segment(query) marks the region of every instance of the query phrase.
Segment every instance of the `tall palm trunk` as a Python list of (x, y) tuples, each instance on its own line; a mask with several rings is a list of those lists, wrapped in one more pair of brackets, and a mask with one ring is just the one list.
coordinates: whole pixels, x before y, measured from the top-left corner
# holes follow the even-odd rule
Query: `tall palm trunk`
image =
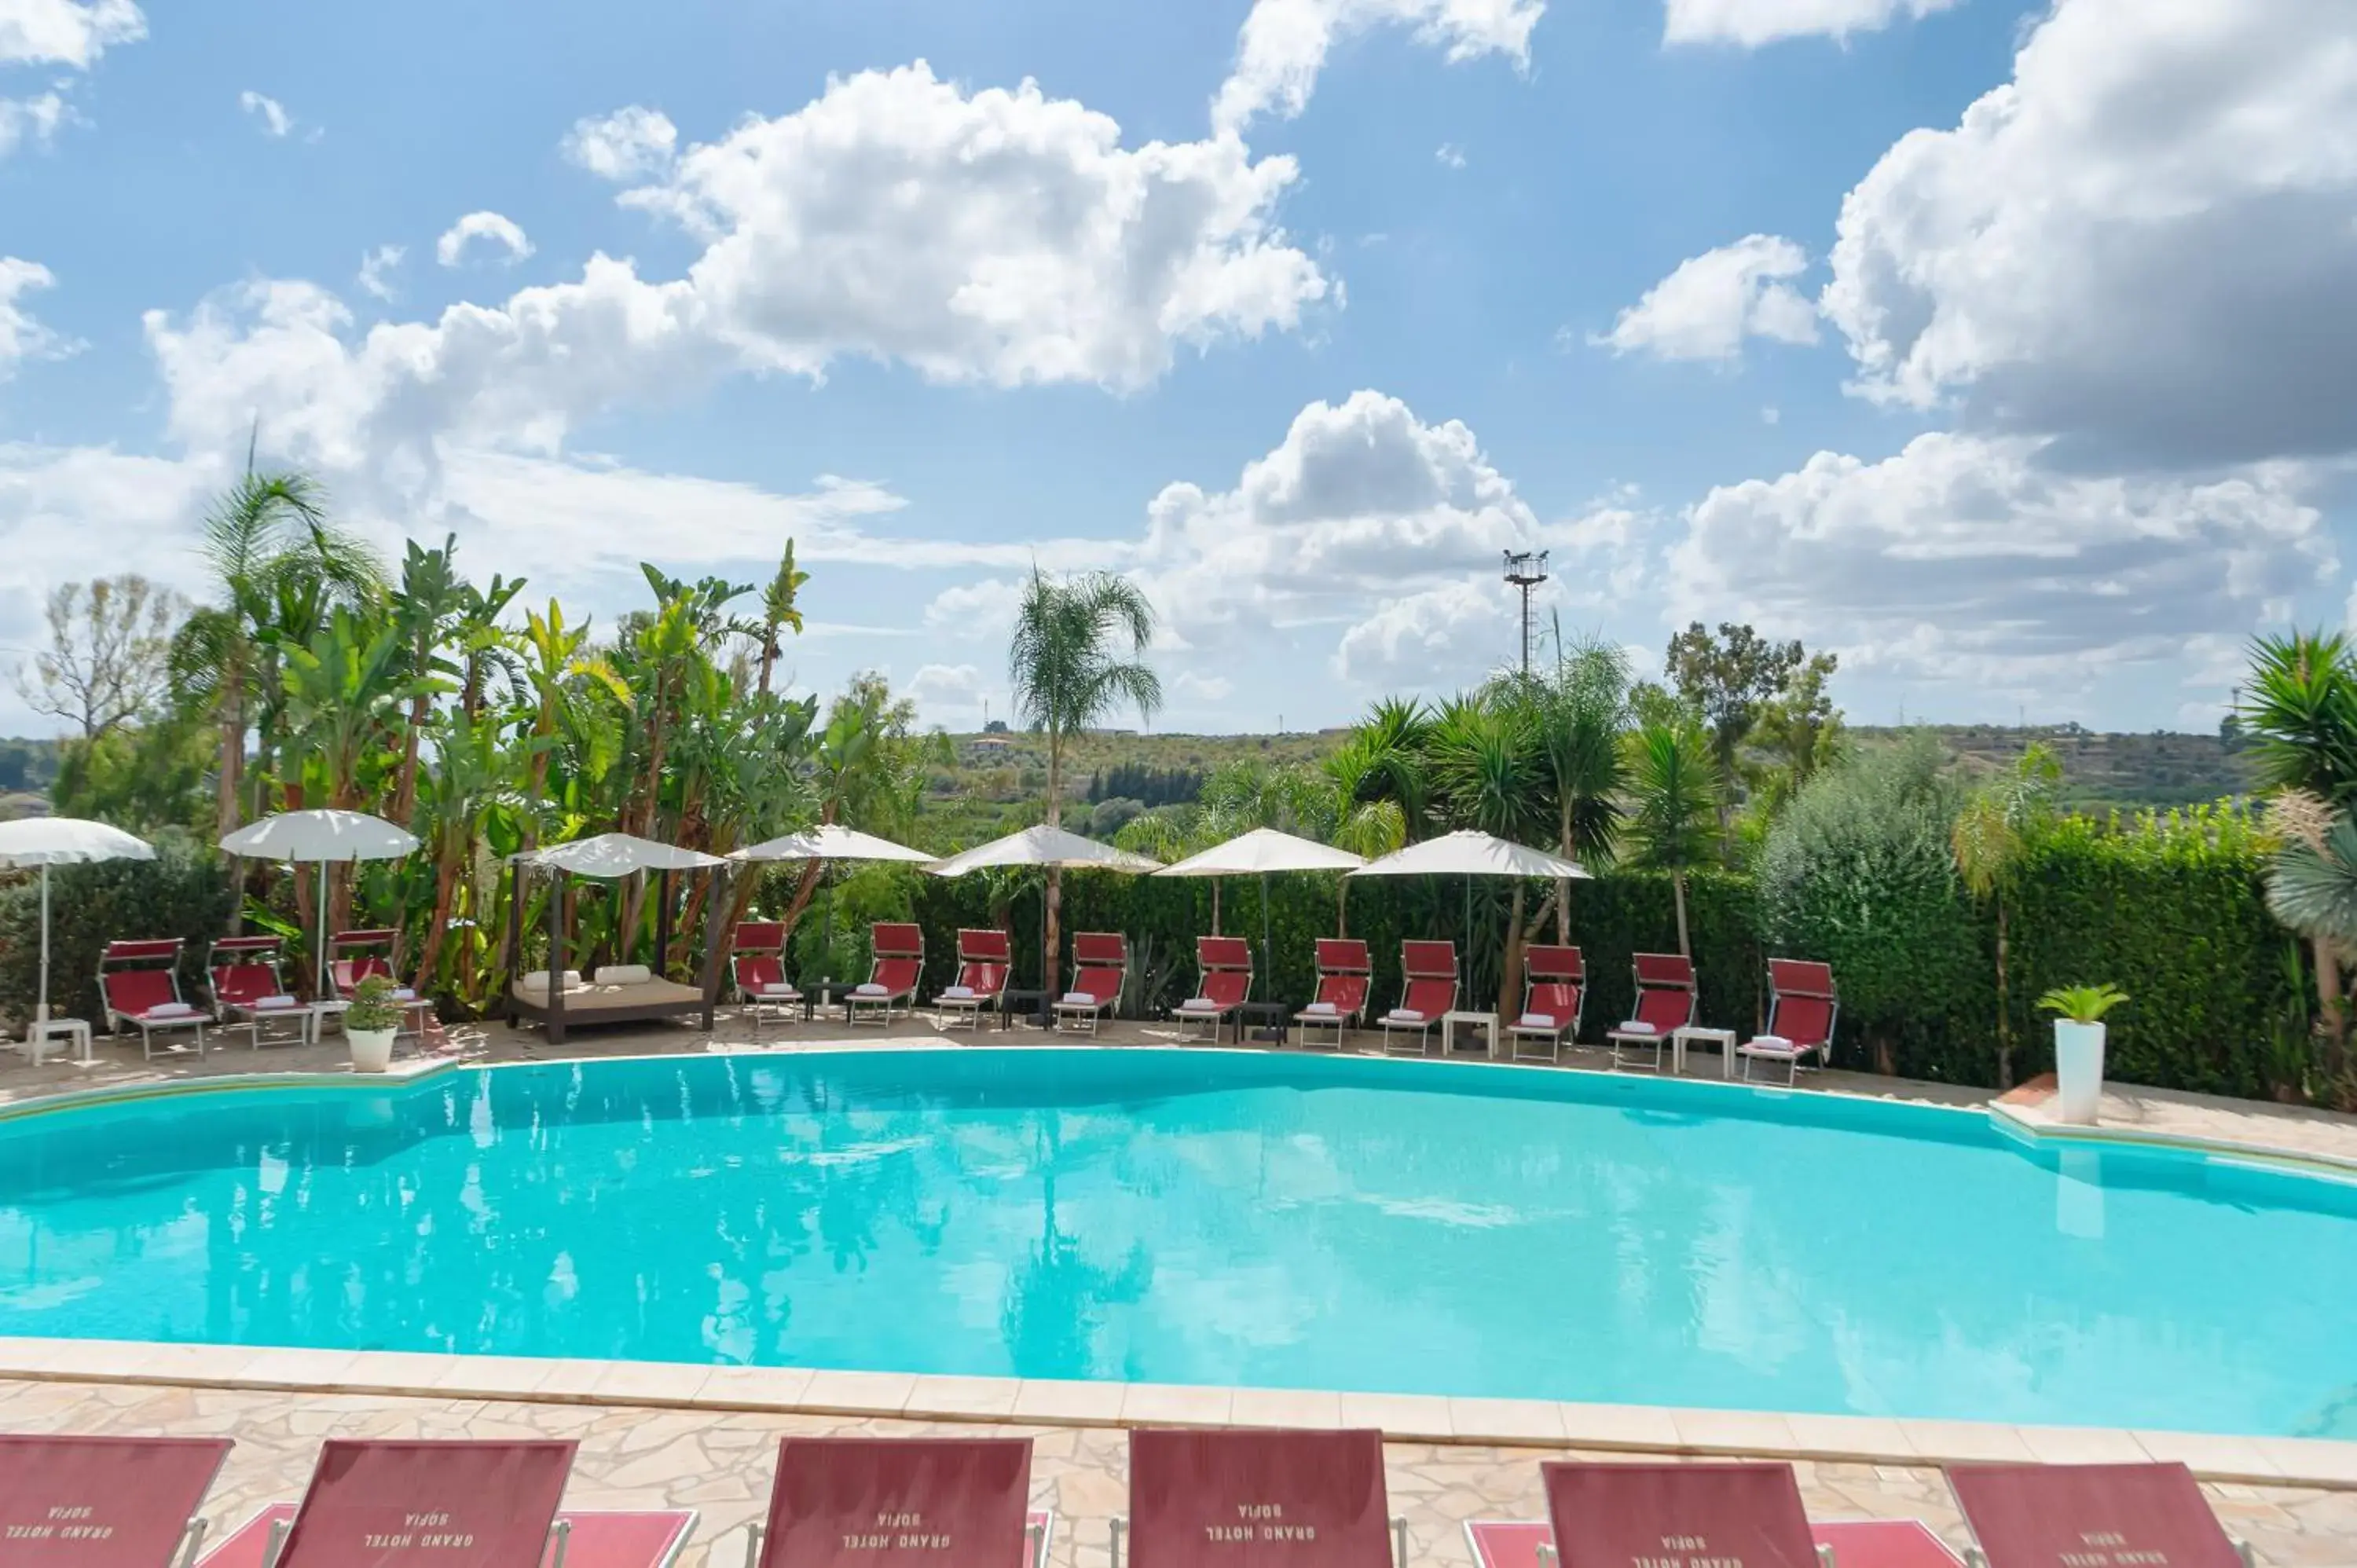
[(463, 845), (454, 849), (447, 844), (437, 859), (436, 888), (433, 914), (425, 931), (412, 983), (421, 998), (429, 994), (453, 908), (459, 874), (466, 852)]
[(1526, 936), (1523, 923), (1525, 897), (1524, 884), (1518, 878), (1514, 881), (1507, 933), (1507, 941), (1502, 958), (1496, 1013), (1501, 1020), (1510, 1021), (1520, 1015), (1521, 983)]
[(217, 786), (217, 836), (226, 836), (242, 825), (245, 724), (241, 692), (232, 684), (222, 699), (220, 722), (221, 733)]
[(1682, 956), (1691, 959), (1685, 890), (1685, 876), (1684, 871), (1674, 871), (1672, 876), (1679, 948)]
[(2336, 1077), (2341, 1072), (2346, 1047), (2347, 1024), (2338, 950), (2330, 939), (2320, 936), (2311, 939), (2320, 1013), (2329, 1040), (2328, 1071)]

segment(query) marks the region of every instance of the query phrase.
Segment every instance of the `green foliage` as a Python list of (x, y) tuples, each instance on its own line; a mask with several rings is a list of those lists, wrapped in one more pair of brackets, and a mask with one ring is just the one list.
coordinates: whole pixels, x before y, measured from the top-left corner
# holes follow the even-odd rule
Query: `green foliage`
[[(205, 994), (203, 962), (210, 940), (226, 931), (234, 903), (232, 893), (210, 851), (177, 833), (159, 838), (155, 861), (123, 860), (51, 868), (51, 1004), (53, 1014), (101, 1019), (96, 978), (101, 954), (110, 940), (180, 938), (187, 942), (179, 974), (183, 993), (194, 999)], [(30, 1016), (38, 995), (40, 941), (39, 879), (38, 873), (12, 873), (0, 891), (0, 1011), (18, 1019)]]
[(2040, 1009), (2055, 1013), (2074, 1023), (2084, 1025), (2100, 1022), (2113, 1009), (2127, 1002), (2129, 997), (2116, 987), (2107, 984), (2076, 985), (2050, 989), (2039, 997), (2037, 1004)]
[(346, 1031), (375, 1031), (399, 1028), (404, 1010), (393, 994), (396, 988), (391, 979), (380, 974), (371, 974), (362, 979), (355, 988), (343, 1019)]
[(2357, 655), (2341, 635), (2296, 632), (2255, 639), (2251, 650), (2252, 667), (2239, 716), (2249, 740), (2246, 749), (2263, 789), (2295, 789), (2311, 793), (2340, 808), (2357, 802)]
[(2268, 908), (2285, 926), (2303, 936), (2327, 938), (2341, 943), (2357, 943), (2357, 825), (2347, 814), (2336, 814), (2315, 843), (2295, 837), (2283, 843), (2266, 879)]

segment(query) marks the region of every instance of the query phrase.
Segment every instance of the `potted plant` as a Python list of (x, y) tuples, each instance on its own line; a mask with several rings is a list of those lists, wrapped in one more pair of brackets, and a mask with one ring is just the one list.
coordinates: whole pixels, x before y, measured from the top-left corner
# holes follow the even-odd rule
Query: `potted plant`
[(2057, 988), (2041, 995), (2037, 1005), (2057, 1015), (2054, 1025), (2060, 1118), (2066, 1122), (2091, 1124), (2096, 1122), (2104, 1076), (2105, 1037), (2104, 1014), (2129, 999), (2110, 983)]
[(391, 979), (382, 974), (371, 974), (360, 982), (342, 1018), (355, 1072), (382, 1074), (389, 1070), (395, 1035), (402, 1017), (403, 1007)]

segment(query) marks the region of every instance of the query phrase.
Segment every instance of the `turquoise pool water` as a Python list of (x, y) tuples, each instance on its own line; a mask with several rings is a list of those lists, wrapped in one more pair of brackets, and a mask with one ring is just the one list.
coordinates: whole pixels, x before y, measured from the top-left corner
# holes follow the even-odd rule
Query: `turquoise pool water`
[(403, 1090), (260, 1089), (57, 1112), (0, 1125), (0, 1333), (888, 1369), (931, 1372), (1310, 1387), (2357, 1437), (2357, 1188), (2174, 1154), (2034, 1155), (1973, 1113), (1700, 1085), (1422, 1063), (1201, 1052), (1032, 1048), (673, 1058), (465, 1070)]

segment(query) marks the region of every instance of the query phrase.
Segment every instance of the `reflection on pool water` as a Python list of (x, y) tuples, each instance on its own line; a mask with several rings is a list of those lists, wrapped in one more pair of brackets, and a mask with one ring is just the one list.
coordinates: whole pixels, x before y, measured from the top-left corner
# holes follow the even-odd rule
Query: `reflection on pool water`
[(1429, 1063), (1169, 1050), (1033, 1048), (646, 1059), (461, 1070), (408, 1089), (252, 1089), (59, 1112), (0, 1125), (0, 1333), (1284, 1386), (2357, 1437), (2357, 1187), (2177, 1153), (2028, 1151), (1977, 1113), (1737, 1088)]

